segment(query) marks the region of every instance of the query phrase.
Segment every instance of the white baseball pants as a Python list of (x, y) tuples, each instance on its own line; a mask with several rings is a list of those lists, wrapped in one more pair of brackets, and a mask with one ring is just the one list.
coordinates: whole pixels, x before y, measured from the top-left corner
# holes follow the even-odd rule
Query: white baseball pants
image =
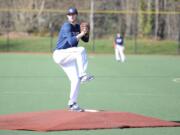
[(116, 45), (115, 48), (115, 59), (118, 61), (124, 62), (125, 60), (124, 50), (124, 46)]
[(57, 63), (62, 68), (67, 75), (71, 83), (71, 87), (69, 100), (68, 105), (70, 105), (77, 101), (78, 94), (80, 85), (80, 77), (86, 75), (86, 71), (88, 63), (85, 48), (83, 47), (72, 47), (72, 48), (57, 50), (55, 50), (53, 54), (53, 58), (56, 64)]

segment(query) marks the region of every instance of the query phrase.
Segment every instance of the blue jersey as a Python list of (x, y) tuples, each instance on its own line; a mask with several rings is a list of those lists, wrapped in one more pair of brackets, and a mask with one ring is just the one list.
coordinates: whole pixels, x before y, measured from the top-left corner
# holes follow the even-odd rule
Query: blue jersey
[[(76, 37), (80, 32), (80, 25), (78, 24), (72, 25), (71, 23), (67, 22), (65, 22), (61, 28), (58, 36), (57, 44), (56, 49), (64, 49), (73, 47), (77, 47), (78, 45), (78, 41)], [(85, 36), (81, 38), (84, 42), (88, 42), (89, 40), (89, 36), (87, 37)]]
[(115, 44), (118, 45), (123, 46), (124, 40), (123, 42), (123, 37), (119, 36), (121, 37), (116, 37), (115, 40)]

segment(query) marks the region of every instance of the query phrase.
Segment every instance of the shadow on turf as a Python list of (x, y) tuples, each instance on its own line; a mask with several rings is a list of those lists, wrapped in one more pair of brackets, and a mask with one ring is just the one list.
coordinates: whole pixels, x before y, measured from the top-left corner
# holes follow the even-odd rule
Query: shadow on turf
[(170, 122), (180, 123), (180, 121), (172, 121)]

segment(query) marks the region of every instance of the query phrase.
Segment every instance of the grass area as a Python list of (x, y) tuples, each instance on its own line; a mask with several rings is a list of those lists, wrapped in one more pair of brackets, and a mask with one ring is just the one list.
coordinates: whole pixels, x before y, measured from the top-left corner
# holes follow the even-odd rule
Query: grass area
[[(142, 54), (177, 54), (178, 50), (178, 45), (177, 41), (163, 40), (162, 41), (150, 39), (137, 39), (136, 43), (136, 45), (134, 40), (132, 39), (125, 39), (125, 47), (126, 45), (125, 53), (128, 54), (135, 54), (133, 53)], [(51, 46), (51, 40), (49, 37), (34, 37), (10, 39), (8, 45), (6, 39), (1, 37), (0, 40), (0, 51), (10, 51), (10, 52), (14, 51), (37, 52), (51, 52), (55, 47), (57, 39), (55, 37), (52, 41), (53, 41)], [(97, 39), (93, 42), (86, 43), (80, 42), (80, 46), (81, 45), (88, 49), (87, 50), (88, 52), (103, 53), (114, 53), (113, 45), (112, 44), (113, 40), (112, 38), (108, 38), (106, 39)]]
[[(174, 78), (180, 78), (180, 74), (179, 70), (180, 64), (180, 57), (174, 56), (131, 55), (127, 55), (127, 61), (124, 63), (119, 63), (115, 61), (113, 55), (89, 55), (89, 64), (88, 71), (95, 75), (95, 80), (91, 82), (81, 86), (80, 93), (78, 101), (81, 106), (87, 108), (107, 110), (129, 112), (141, 114), (147, 116), (155, 117), (166, 120), (179, 121), (180, 107), (180, 82), (174, 82)], [(24, 112), (41, 111), (63, 109), (67, 107), (68, 96), (69, 92), (69, 82), (65, 74), (53, 61), (51, 55), (27, 54), (22, 54), (7, 53), (3, 54), (0, 54), (0, 96), (0, 114), (10, 114), (20, 112)], [(43, 134), (50, 135), (117, 135), (150, 135), (154, 134), (159, 135), (179, 135), (180, 131), (180, 127), (174, 128), (142, 128), (94, 130), (68, 131), (45, 132), (23, 131), (14, 131), (0, 130), (0, 134), (5, 135), (39, 135)]]
[(8, 42), (4, 39), (0, 38), (0, 50), (3, 51), (16, 51), (20, 52), (18, 51), (33, 52), (50, 52), (51, 50), (50, 42), (50, 38), (48, 37), (30, 37), (32, 38), (28, 37), (30, 38), (24, 38), (20, 39), (20, 38), (15, 39), (11, 39), (9, 40), (9, 44), (6, 43)]

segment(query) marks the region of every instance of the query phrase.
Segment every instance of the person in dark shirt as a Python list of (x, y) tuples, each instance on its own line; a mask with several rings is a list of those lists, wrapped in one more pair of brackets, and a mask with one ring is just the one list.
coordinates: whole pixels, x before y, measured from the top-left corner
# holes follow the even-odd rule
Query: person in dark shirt
[(117, 33), (117, 34), (114, 41), (115, 55), (115, 59), (118, 61), (124, 62), (125, 61), (124, 48), (125, 50), (124, 44), (124, 40), (122, 36), (121, 37), (120, 33)]
[(93, 76), (86, 73), (87, 66), (88, 64), (86, 51), (84, 47), (80, 47), (79, 48), (78, 43), (80, 39), (85, 42), (89, 42), (89, 36), (87, 36), (87, 30), (85, 29), (82, 31), (80, 31), (80, 26), (77, 22), (78, 12), (76, 8), (72, 7), (70, 7), (67, 12), (67, 15), (68, 21), (63, 24), (61, 28), (59, 33), (56, 47), (54, 52), (53, 53), (53, 58), (55, 62), (56, 63), (62, 68), (67, 75), (71, 83), (70, 97), (69, 98), (68, 107), (70, 111), (74, 111), (81, 112), (85, 110), (81, 108), (80, 108), (77, 102), (78, 95), (80, 84), (94, 79), (94, 77)]

